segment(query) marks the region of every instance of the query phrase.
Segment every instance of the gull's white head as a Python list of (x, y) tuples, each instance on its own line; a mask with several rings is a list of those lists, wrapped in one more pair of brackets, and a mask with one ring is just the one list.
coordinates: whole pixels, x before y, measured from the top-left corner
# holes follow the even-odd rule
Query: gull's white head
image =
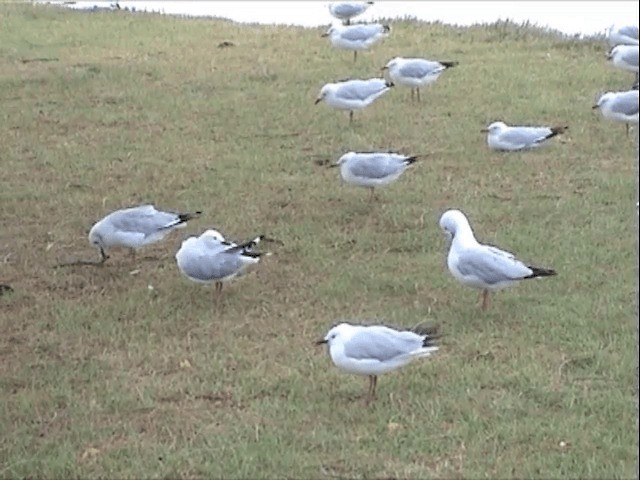
[(596, 104), (592, 106), (592, 109), (595, 109), (600, 108), (606, 104), (608, 102), (615, 98), (615, 93), (611, 92), (607, 92), (602, 95), (601, 95)]
[(484, 129), (480, 131), (484, 133), (489, 133), (490, 135), (494, 135), (499, 133), (506, 128), (507, 128), (507, 125), (503, 122), (499, 121), (491, 123), (491, 124)]
[(387, 62), (387, 63), (383, 68), (382, 66), (382, 70), (390, 70), (400, 66), (400, 65), (404, 59), (401, 57), (395, 57)]
[(452, 209), (445, 212), (441, 217), (439, 223), (440, 227), (449, 238), (453, 239), (461, 228), (467, 228), (470, 230), (468, 219), (462, 211), (456, 209)]
[(321, 89), (317, 98), (314, 103), (317, 104), (326, 98), (329, 93), (333, 91), (334, 85), (335, 84), (330, 83), (329, 84), (325, 84)]
[(346, 153), (339, 158), (335, 163), (330, 165), (330, 167), (336, 167), (340, 166), (344, 164), (348, 161), (354, 156), (356, 155), (356, 153), (352, 151)]
[(102, 236), (100, 232), (100, 222), (97, 222), (91, 229), (88, 235), (89, 242), (96, 248), (100, 249), (104, 249), (105, 247), (104, 241)]
[(217, 241), (221, 242), (225, 240), (224, 236), (218, 231), (214, 229), (208, 229), (200, 235), (200, 238), (210, 238)]
[(316, 342), (317, 345), (323, 344), (327, 344), (330, 348), (335, 343), (345, 339), (349, 336), (352, 331), (353, 326), (347, 323), (341, 323), (331, 328), (328, 332), (323, 339)]

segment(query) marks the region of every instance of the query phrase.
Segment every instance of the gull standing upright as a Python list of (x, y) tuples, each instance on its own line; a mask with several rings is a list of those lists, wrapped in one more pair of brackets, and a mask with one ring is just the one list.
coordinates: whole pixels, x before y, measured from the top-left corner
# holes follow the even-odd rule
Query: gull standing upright
[(607, 59), (611, 61), (614, 66), (637, 74), (639, 70), (639, 51), (640, 47), (637, 45), (619, 45), (612, 48), (607, 55)]
[(498, 121), (492, 123), (480, 132), (487, 133), (487, 143), (490, 149), (501, 151), (516, 151), (532, 149), (539, 147), (544, 144), (547, 140), (565, 132), (570, 127), (566, 126), (545, 127), (517, 126), (509, 126), (502, 122)]
[(157, 210), (152, 204), (122, 209), (112, 212), (96, 223), (91, 229), (88, 236), (89, 242), (100, 251), (102, 263), (110, 257), (104, 251), (109, 248), (129, 248), (132, 258), (135, 258), (136, 251), (143, 246), (158, 242), (175, 229), (186, 227), (186, 222), (198, 216), (203, 212), (199, 211), (192, 213), (174, 213)]
[(417, 358), (429, 356), (437, 351), (436, 341), (439, 337), (435, 327), (425, 328), (418, 328), (411, 330), (400, 330), (381, 325), (355, 325), (347, 323), (342, 323), (331, 328), (323, 339), (316, 341), (316, 345), (327, 344), (330, 356), (336, 367), (349, 373), (360, 375), (365, 375), (369, 377), (369, 388), (365, 402), (368, 406), (375, 397), (375, 392), (377, 381), (377, 376), (389, 372), (405, 365)]
[(607, 37), (610, 47), (614, 47), (618, 45), (639, 45), (639, 31), (638, 26), (634, 26), (630, 25), (618, 27), (613, 25), (607, 30)]
[(360, 24), (345, 26), (339, 25), (335, 25), (329, 28), (326, 33), (320, 35), (323, 37), (329, 37), (331, 42), (334, 47), (354, 51), (354, 64), (357, 59), (357, 52), (366, 50), (379, 41), (388, 36), (390, 29), (389, 25), (384, 25), (377, 23), (372, 24)]
[(353, 111), (364, 108), (372, 103), (379, 97), (388, 91), (394, 85), (379, 78), (372, 78), (365, 80), (357, 79), (325, 84), (321, 89), (318, 97), (315, 101), (315, 105), (324, 100), (331, 107), (342, 110), (347, 110), (351, 113), (349, 114), (350, 124), (353, 120)]
[(496, 247), (479, 243), (476, 239), (466, 216), (459, 210), (448, 210), (441, 217), (439, 223), (440, 227), (451, 239), (451, 244), (447, 259), (447, 266), (454, 278), (464, 285), (472, 288), (481, 289), (482, 309), (486, 311), (490, 302), (489, 291), (495, 291), (509, 286), (521, 280), (557, 275), (555, 270), (530, 266), (516, 259), (513, 254), (502, 250)]
[(334, 2), (329, 5), (329, 10), (332, 16), (343, 21), (345, 25), (350, 25), (350, 21), (352, 18), (362, 14), (375, 2), (371, 1), (353, 1), (351, 2)]
[(592, 109), (599, 109), (604, 118), (615, 121), (625, 123), (627, 137), (629, 133), (629, 124), (639, 124), (639, 93), (637, 89), (619, 92), (606, 92), (600, 97), (596, 104), (592, 106)]
[(247, 273), (252, 266), (258, 263), (263, 255), (269, 255), (269, 253), (254, 252), (253, 248), (266, 237), (261, 235), (247, 242), (240, 244), (225, 241), (221, 234), (215, 230), (209, 230), (197, 237), (191, 237), (183, 241), (175, 256), (178, 267), (182, 274), (190, 280), (197, 283), (206, 284), (214, 283), (217, 294), (222, 291), (223, 284)]
[(420, 88), (433, 83), (437, 80), (441, 73), (447, 69), (458, 65), (458, 62), (452, 61), (435, 61), (418, 58), (409, 58), (395, 57), (388, 62), (381, 70), (387, 70), (391, 81), (396, 85), (403, 85), (411, 88), (411, 98), (413, 101), (414, 95), (414, 88), (417, 95), (417, 100), (420, 101)]
[(390, 152), (348, 152), (340, 157), (336, 163), (329, 165), (329, 167), (340, 167), (340, 172), (344, 181), (353, 185), (369, 188), (371, 192), (370, 201), (374, 198), (374, 193), (375, 187), (379, 187), (387, 185), (395, 181), (403, 174), (406, 169), (418, 159), (418, 156), (406, 156), (401, 154)]

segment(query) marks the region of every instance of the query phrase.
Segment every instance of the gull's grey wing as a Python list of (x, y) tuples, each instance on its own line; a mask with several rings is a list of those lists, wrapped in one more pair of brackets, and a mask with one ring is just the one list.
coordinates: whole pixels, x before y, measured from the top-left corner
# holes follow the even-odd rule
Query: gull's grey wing
[(348, 27), (342, 31), (340, 35), (343, 39), (351, 41), (365, 41), (370, 39), (378, 34), (384, 33), (384, 27), (379, 24), (363, 24), (361, 25), (355, 25)]
[(369, 359), (384, 362), (400, 356), (408, 354), (422, 347), (423, 337), (412, 332), (401, 332), (382, 326), (374, 326), (372, 327), (364, 327), (353, 335), (344, 345), (345, 355), (350, 358), (355, 359), (365, 360)]
[(342, 2), (331, 5), (331, 8), (334, 15), (338, 17), (350, 17), (358, 15), (365, 10), (361, 4), (357, 4), (346, 2)]
[(514, 145), (532, 145), (539, 142), (552, 133), (550, 129), (545, 127), (512, 127), (500, 135), (500, 140)]
[(619, 29), (618, 32), (622, 35), (629, 36), (627, 37), (638, 39), (639, 37), (639, 31), (638, 27), (634, 26), (624, 26)]
[(337, 92), (337, 95), (342, 98), (348, 100), (365, 100), (374, 95), (379, 93), (383, 90), (389, 88), (384, 80), (380, 79), (372, 79), (368, 80), (353, 80), (343, 83)]
[(522, 279), (528, 276), (532, 273), (531, 269), (521, 262), (508, 252), (503, 251), (495, 247), (481, 246), (479, 248), (467, 249), (459, 253), (457, 267), (461, 274), (468, 276), (473, 276), (479, 279), (486, 284), (493, 285), (505, 281)]
[(181, 266), (185, 274), (192, 278), (202, 281), (214, 281), (219, 280), (239, 271), (245, 265), (239, 254), (228, 254), (221, 252), (216, 253), (204, 250), (195, 250), (190, 252), (183, 260)]
[(639, 112), (639, 94), (637, 90), (633, 90), (635, 91), (630, 91), (618, 96), (612, 101), (611, 106), (611, 111), (617, 113), (623, 114), (628, 116), (637, 115)]
[(638, 66), (639, 64), (639, 47), (633, 48), (628, 48), (622, 56), (621, 59), (629, 65)]
[(144, 206), (131, 208), (114, 212), (110, 215), (109, 221), (114, 229), (121, 231), (141, 233), (147, 236), (154, 234), (161, 230), (168, 228), (180, 220), (177, 214), (159, 211), (149, 204)]
[(349, 162), (349, 169), (354, 176), (373, 179), (384, 178), (405, 169), (404, 161), (400, 157), (382, 153), (362, 153), (352, 158)]
[(399, 73), (404, 77), (420, 79), (425, 77), (428, 75), (433, 75), (444, 70), (444, 66), (437, 62), (425, 60), (412, 60), (414, 61), (408, 62), (400, 67)]

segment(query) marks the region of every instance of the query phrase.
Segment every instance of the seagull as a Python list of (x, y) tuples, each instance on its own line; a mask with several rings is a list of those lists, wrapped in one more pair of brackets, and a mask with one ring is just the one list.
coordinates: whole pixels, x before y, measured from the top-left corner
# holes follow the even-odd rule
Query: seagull
[(353, 120), (353, 111), (367, 107), (391, 88), (393, 84), (379, 78), (372, 78), (365, 80), (357, 79), (325, 84), (321, 89), (318, 97), (315, 101), (315, 105), (323, 100), (331, 107), (342, 110), (349, 110), (349, 114), (350, 124)]
[(451, 244), (447, 259), (447, 266), (452, 275), (462, 284), (472, 288), (481, 289), (482, 310), (486, 310), (490, 302), (489, 293), (509, 286), (521, 280), (557, 275), (555, 270), (530, 266), (516, 259), (513, 254), (493, 246), (481, 244), (476, 240), (467, 218), (460, 210), (448, 210), (441, 217), (439, 223), (440, 227), (451, 239)]
[(435, 327), (425, 328), (418, 328), (411, 330), (401, 330), (381, 325), (356, 325), (348, 323), (341, 323), (330, 329), (323, 339), (316, 341), (316, 345), (327, 344), (330, 356), (336, 367), (349, 373), (360, 375), (365, 375), (369, 377), (369, 386), (366, 402), (367, 406), (374, 399), (378, 375), (389, 372), (405, 365), (417, 358), (429, 356), (437, 351), (436, 341), (439, 337)]
[(614, 47), (618, 45), (639, 45), (639, 30), (637, 26), (627, 26), (617, 27), (614, 25), (608, 28), (607, 37), (610, 46)]
[(639, 91), (635, 89), (633, 90), (618, 92), (607, 92), (602, 95), (592, 109), (600, 109), (602, 116), (610, 120), (621, 122), (625, 122), (627, 137), (629, 133), (629, 123), (639, 124)]
[(401, 85), (411, 87), (411, 98), (414, 99), (414, 88), (417, 94), (417, 100), (420, 101), (420, 88), (426, 86), (435, 82), (443, 71), (458, 65), (458, 62), (442, 61), (435, 61), (418, 58), (410, 58), (394, 57), (381, 69), (389, 71), (389, 77), (395, 85)]
[(355, 1), (351, 2), (334, 2), (329, 5), (329, 10), (332, 16), (343, 21), (347, 25), (349, 25), (352, 18), (362, 14), (375, 2), (372, 1)]
[(566, 126), (544, 127), (516, 126), (509, 126), (502, 122), (498, 121), (492, 123), (480, 132), (487, 133), (487, 143), (490, 149), (501, 151), (514, 151), (525, 150), (539, 147), (549, 139), (563, 133), (570, 127)]
[(639, 45), (619, 45), (612, 48), (607, 55), (607, 59), (615, 66), (622, 69), (633, 72), (637, 75), (639, 71)]
[(374, 198), (374, 189), (391, 183), (395, 181), (403, 174), (405, 170), (419, 158), (418, 156), (408, 156), (391, 152), (363, 152), (359, 153), (355, 152), (348, 152), (341, 156), (336, 163), (329, 165), (330, 168), (339, 166), (341, 175), (344, 181), (353, 185), (369, 188), (371, 192), (370, 201)]
[(377, 23), (372, 24), (359, 24), (347, 26), (335, 25), (329, 28), (326, 33), (320, 35), (323, 37), (329, 37), (331, 42), (334, 47), (354, 51), (354, 64), (357, 59), (357, 52), (366, 50), (374, 44), (388, 36), (390, 29), (389, 25), (384, 25)]
[(192, 213), (174, 213), (157, 210), (153, 205), (143, 205), (134, 207), (117, 210), (109, 214), (92, 226), (88, 236), (89, 242), (100, 251), (102, 264), (109, 258), (104, 249), (121, 247), (128, 248), (132, 258), (135, 258), (136, 251), (143, 246), (158, 242), (168, 235), (172, 230), (184, 227), (188, 221), (199, 216), (203, 212), (199, 211)]
[(216, 230), (209, 230), (197, 237), (190, 237), (183, 241), (175, 256), (178, 267), (182, 274), (190, 280), (197, 283), (204, 284), (215, 283), (214, 291), (218, 293), (222, 291), (223, 284), (248, 272), (252, 266), (258, 263), (263, 255), (270, 255), (270, 253), (253, 252), (253, 248), (266, 237), (262, 234), (247, 242), (240, 244), (226, 241), (222, 235)]

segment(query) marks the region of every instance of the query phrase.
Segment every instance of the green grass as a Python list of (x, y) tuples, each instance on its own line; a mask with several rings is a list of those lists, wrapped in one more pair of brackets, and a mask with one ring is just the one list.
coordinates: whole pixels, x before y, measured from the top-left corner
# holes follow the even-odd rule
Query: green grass
[[(604, 44), (595, 40), (579, 41), (512, 24), (463, 28), (398, 20), (389, 38), (352, 62), (352, 53), (332, 49), (317, 29), (239, 25), (223, 21), (118, 13), (87, 13), (16, 4), (0, 6), (0, 89), (2, 97), (0, 281), (13, 287), (14, 293), (0, 297), (0, 477), (61, 478), (411, 478), (630, 478), (637, 475), (637, 231), (634, 142), (619, 124), (607, 123), (589, 108), (600, 90), (628, 88), (633, 78), (606, 65)], [(204, 211), (204, 218), (190, 223), (184, 233), (198, 233), (213, 225), (235, 240), (263, 232), (284, 241), (254, 274), (228, 286), (218, 306), (212, 291), (181, 278), (173, 256), (182, 238), (182, 232), (143, 252), (161, 259), (132, 262), (117, 251), (103, 268), (52, 269), (55, 263), (75, 257), (98, 257), (85, 238), (91, 225), (109, 211), (148, 200), (163, 208)], [(380, 378), (377, 403), (363, 409), (366, 379), (337, 372), (326, 353), (311, 344), (340, 318), (384, 321), (407, 327), (426, 320), (440, 324), (444, 337), (438, 355)], [(496, 243), (536, 263), (558, 269), (558, 277), (523, 284), (497, 294), (488, 313), (478, 310), (476, 293), (457, 284), (445, 267), (446, 243), (437, 223), (440, 213), (451, 206), (466, 211), (481, 240)], [(409, 91), (397, 88), (357, 115), (351, 128), (346, 114), (312, 103), (324, 82), (351, 76), (376, 76), (388, 58), (415, 55), (461, 62), (424, 93), (421, 106), (409, 104)], [(314, 160), (337, 159), (344, 151), (376, 148), (429, 154), (370, 206), (366, 190), (342, 186), (337, 171), (315, 165)], [(508, 122), (569, 124), (569, 132), (541, 151), (505, 155), (489, 152), (479, 130), (497, 118)]]

